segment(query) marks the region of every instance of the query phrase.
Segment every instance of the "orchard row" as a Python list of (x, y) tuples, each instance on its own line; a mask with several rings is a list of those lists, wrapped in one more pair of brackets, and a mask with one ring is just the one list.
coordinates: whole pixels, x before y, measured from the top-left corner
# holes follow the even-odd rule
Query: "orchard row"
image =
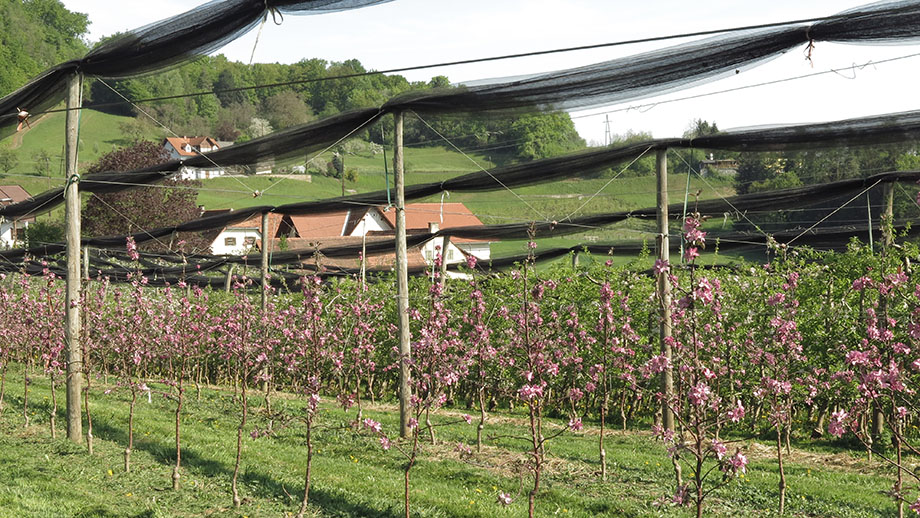
[[(699, 268), (698, 249), (706, 243), (697, 219), (689, 217), (683, 226), (688, 247), (683, 268), (657, 261), (651, 276), (597, 261), (589, 268), (554, 267), (542, 272), (526, 262), (506, 274), (461, 279), (415, 278), (410, 288), (411, 359), (398, 355), (396, 302), (390, 282), (326, 281), (304, 277), (296, 293), (271, 293), (264, 311), (245, 276), (237, 277), (229, 293), (183, 285), (152, 289), (139, 274), (130, 284), (114, 285), (100, 279), (88, 283), (82, 299), (85, 430), (92, 451), (91, 386), (130, 395), (124, 467), (130, 471), (134, 432), (134, 408), (139, 398), (164, 397), (175, 403), (176, 461), (172, 475), (174, 489), (180, 488), (182, 439), (180, 423), (187, 392), (208, 383), (236, 387), (239, 412), (236, 461), (231, 486), (235, 506), (242, 502), (237, 483), (245, 436), (272, 436), (275, 420), (296, 420), (306, 429), (306, 473), (300, 516), (307, 510), (314, 445), (310, 435), (326, 400), (354, 410), (354, 428), (405, 457), (405, 509), (409, 511), (410, 475), (422, 441), (436, 440), (431, 414), (444, 405), (471, 409), (457, 424), (477, 426), (477, 443), (459, 447), (480, 450), (492, 411), (509, 407), (525, 410), (531, 480), (528, 506), (533, 516), (549, 443), (564, 433), (579, 433), (585, 421), (598, 424), (599, 477), (607, 478), (605, 431), (609, 426), (651, 425), (657, 439), (666, 442), (676, 481), (668, 505), (690, 505), (702, 516), (705, 498), (715, 491), (731, 491), (733, 478), (747, 470), (747, 458), (731, 439), (765, 434), (774, 438), (778, 474), (778, 509), (784, 510), (786, 481), (782, 464), (791, 436), (849, 435), (871, 454), (891, 463), (898, 471), (891, 493), (897, 506), (920, 512), (920, 498), (906, 489), (920, 481), (901, 459), (903, 450), (916, 451), (920, 368), (920, 276), (910, 268), (918, 250), (908, 243), (876, 255), (856, 246), (844, 254), (778, 250), (772, 263), (719, 269)], [(11, 361), (44, 371), (52, 381), (52, 435), (58, 397), (54, 389), (64, 383), (63, 285), (50, 271), (41, 277), (7, 276), (0, 283), (3, 376)], [(411, 395), (407, 439), (362, 415), (361, 402), (396, 399), (401, 365), (409, 366)], [(297, 416), (272, 415), (271, 395), (278, 390), (302, 395), (306, 408)], [(266, 398), (269, 418), (253, 427), (249, 399), (255, 391)], [(24, 377), (23, 415), (28, 425), (28, 376)], [(550, 416), (569, 423), (565, 430), (543, 425)], [(668, 298), (671, 317), (669, 331), (660, 318)], [(510, 504), (510, 496), (502, 494), (498, 503)]]

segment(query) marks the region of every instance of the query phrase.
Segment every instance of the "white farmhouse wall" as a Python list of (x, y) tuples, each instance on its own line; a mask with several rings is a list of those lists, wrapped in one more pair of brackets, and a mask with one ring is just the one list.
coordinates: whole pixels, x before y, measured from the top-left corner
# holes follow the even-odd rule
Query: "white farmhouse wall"
[(468, 254), (475, 256), (479, 260), (489, 260), (491, 257), (491, 250), (490, 243), (486, 242), (477, 242), (475, 243), (458, 243), (457, 246)]
[(255, 247), (256, 242), (261, 240), (261, 235), (260, 231), (256, 229), (240, 228), (225, 228), (217, 237), (211, 246), (213, 255), (239, 255), (247, 252)]
[[(0, 247), (5, 248), (13, 248), (15, 244), (13, 237), (13, 223), (5, 220), (0, 223)], [(20, 238), (24, 237), (22, 233), (24, 228), (28, 227), (28, 222), (18, 222), (16, 225)]]

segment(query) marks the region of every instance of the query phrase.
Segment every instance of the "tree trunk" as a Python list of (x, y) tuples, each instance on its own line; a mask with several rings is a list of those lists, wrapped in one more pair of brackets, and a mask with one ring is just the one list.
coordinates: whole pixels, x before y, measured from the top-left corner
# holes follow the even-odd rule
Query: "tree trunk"
[(173, 490), (178, 490), (179, 486), (181, 461), (181, 435), (180, 430), (181, 414), (183, 403), (183, 390), (181, 378), (178, 384), (178, 398), (175, 413), (175, 435), (176, 461), (172, 475), (172, 486)]
[(784, 515), (785, 503), (786, 481), (784, 471), (783, 456), (782, 452), (783, 448), (782, 439), (782, 427), (777, 425), (777, 439), (776, 443), (777, 451), (777, 456), (779, 472), (779, 514)]
[(56, 419), (57, 405), (55, 385), (55, 379), (53, 373), (50, 378), (51, 386), (51, 394), (52, 406), (49, 413), (50, 415), (50, 420), (51, 438), (56, 440)]
[(307, 443), (307, 459), (305, 473), (305, 484), (304, 493), (300, 508), (295, 518), (303, 518), (307, 509), (311, 479), (312, 455), (313, 455), (312, 446), (312, 416), (307, 419), (306, 441)]
[(132, 398), (129, 409), (128, 436), (128, 444), (124, 452), (124, 464), (125, 472), (130, 472), (130, 459), (133, 447), (133, 427), (134, 415), (137, 397), (137, 392), (136, 388), (132, 386)]
[(236, 458), (232, 481), (232, 494), (234, 507), (239, 508), (242, 502), (239, 496), (237, 482), (241, 462), (242, 444), (242, 437), (244, 429), (246, 425), (247, 417), (247, 396), (246, 391), (247, 385), (245, 375), (242, 380), (241, 389), (242, 415), (237, 435), (237, 447)]

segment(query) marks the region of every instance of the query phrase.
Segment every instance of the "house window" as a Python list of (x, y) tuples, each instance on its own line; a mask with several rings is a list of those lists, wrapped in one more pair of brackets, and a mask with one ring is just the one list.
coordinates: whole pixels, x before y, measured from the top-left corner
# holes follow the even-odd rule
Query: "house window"
[(252, 246), (254, 245), (256, 240), (255, 237), (246, 237), (244, 240), (244, 244), (247, 246)]
[(226, 237), (224, 241), (224, 245), (227, 246), (236, 246), (236, 238), (234, 237)]
[(454, 250), (452, 249), (448, 249), (447, 258), (448, 261), (452, 261), (454, 258)]
[(425, 250), (425, 256), (426, 260), (431, 261), (432, 259), (432, 252), (430, 249), (426, 249), (428, 250)]

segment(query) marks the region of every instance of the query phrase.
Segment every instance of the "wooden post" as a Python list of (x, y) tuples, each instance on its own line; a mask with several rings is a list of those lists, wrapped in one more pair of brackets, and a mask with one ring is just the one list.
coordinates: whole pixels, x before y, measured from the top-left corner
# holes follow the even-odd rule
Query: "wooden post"
[(232, 285), (232, 281), (233, 275), (236, 265), (234, 264), (230, 264), (225, 279), (225, 292), (229, 293)]
[(411, 358), (411, 349), (408, 311), (409, 307), (408, 292), (408, 275), (406, 233), (404, 161), (403, 154), (403, 126), (404, 116), (402, 112), (396, 112), (394, 116), (395, 127), (394, 146), (394, 168), (396, 199), (396, 258), (398, 326), (400, 360), (399, 383), (400, 423), (400, 436), (404, 438), (409, 437), (409, 418), (411, 395), (409, 362)]
[[(880, 226), (882, 234), (882, 262), (884, 264), (891, 246), (894, 242), (893, 227), (893, 183), (889, 182), (884, 184), (883, 192), (885, 204)], [(885, 419), (881, 410), (876, 407), (873, 413), (872, 428), (872, 438), (875, 443), (878, 443), (884, 430), (884, 423)], [(888, 300), (886, 297), (880, 297), (879, 304), (879, 313), (880, 317), (878, 320), (880, 330), (887, 330), (889, 313)]]
[(66, 311), (65, 332), (66, 356), (66, 397), (67, 435), (70, 440), (78, 444), (83, 442), (81, 400), (83, 370), (82, 351), (80, 343), (81, 324), (80, 317), (80, 261), (81, 243), (80, 239), (81, 227), (80, 215), (81, 205), (78, 185), (79, 177), (77, 173), (78, 145), (78, 119), (81, 102), (82, 77), (80, 73), (76, 73), (68, 78), (68, 88), (66, 122), (66, 174), (67, 182), (65, 190), (66, 248), (67, 270), (65, 304)]
[(269, 251), (272, 246), (272, 239), (268, 236), (269, 232), (268, 227), (269, 213), (267, 212), (262, 214), (261, 221), (261, 240), (262, 244), (261, 257), (261, 280), (260, 284), (262, 288), (261, 301), (261, 311), (263, 316), (266, 311), (268, 297), (269, 275)]
[[(366, 224), (366, 218), (362, 222), (362, 245), (361, 256), (360, 271), (361, 287), (363, 293), (366, 285), (366, 237), (367, 233)], [(367, 217), (365, 214), (365, 218)]]
[(440, 273), (439, 282), (442, 289), (446, 286), (447, 265), (448, 253), (448, 249), (450, 245), (450, 235), (446, 235), (442, 237), (442, 243), (441, 250), (442, 258), (440, 266)]
[(83, 276), (84, 280), (89, 281), (90, 279), (90, 260), (89, 247), (84, 245), (83, 250)]
[[(658, 248), (658, 257), (662, 262), (669, 264), (668, 196), (667, 187), (667, 149), (657, 151), (656, 157), (658, 194), (657, 198)], [(670, 366), (671, 349), (668, 339), (672, 336), (671, 312), (671, 288), (668, 272), (658, 273), (657, 286), (660, 305), (660, 352), (667, 359)], [(669, 365), (662, 373), (661, 388), (664, 399), (662, 407), (662, 427), (667, 430), (674, 430), (674, 416), (668, 404), (673, 392), (673, 373)]]

